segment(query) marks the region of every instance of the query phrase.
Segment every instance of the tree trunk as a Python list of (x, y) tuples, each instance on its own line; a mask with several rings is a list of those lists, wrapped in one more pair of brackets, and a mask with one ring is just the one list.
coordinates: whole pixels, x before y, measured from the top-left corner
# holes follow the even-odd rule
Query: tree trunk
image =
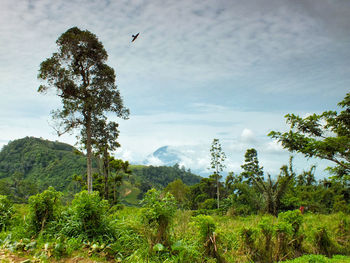
[(218, 210), (220, 207), (220, 202), (219, 204), (220, 200), (219, 202), (220, 198), (219, 185), (219, 174), (216, 174), (216, 178), (217, 190), (217, 206)]
[(116, 182), (114, 182), (113, 191), (113, 204), (116, 204)]
[(90, 193), (93, 191), (92, 186), (92, 152), (91, 139), (92, 135), (91, 126), (91, 115), (92, 114), (88, 113), (86, 123), (86, 132), (87, 140), (86, 144), (87, 152), (87, 181), (88, 193)]
[(108, 182), (109, 172), (109, 167), (108, 152), (107, 147), (105, 147), (103, 155), (103, 163), (104, 181), (104, 196), (106, 200), (108, 200), (109, 194)]

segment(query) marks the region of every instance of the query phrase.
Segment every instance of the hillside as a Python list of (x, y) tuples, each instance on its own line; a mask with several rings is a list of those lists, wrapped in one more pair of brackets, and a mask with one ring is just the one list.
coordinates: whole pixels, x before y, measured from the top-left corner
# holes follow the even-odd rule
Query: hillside
[[(44, 190), (49, 186), (54, 186), (58, 191), (73, 192), (79, 190), (76, 183), (72, 182), (72, 176), (75, 174), (81, 175), (86, 173), (86, 157), (78, 153), (77, 149), (68, 144), (31, 137), (27, 137), (10, 142), (0, 150), (0, 194), (9, 194), (9, 189), (17, 188), (13, 190), (19, 192), (22, 186), (24, 192), (28, 191), (33, 193)], [(201, 177), (193, 174), (177, 165), (170, 167), (164, 166), (158, 167), (139, 165), (131, 165), (131, 169), (134, 173), (125, 179), (126, 183), (123, 190), (126, 194), (130, 192), (132, 196), (138, 195), (140, 196), (149, 189), (154, 187), (159, 189), (165, 187), (169, 183), (177, 179), (181, 179), (186, 184), (191, 185), (199, 182)], [(99, 170), (98, 169), (95, 161), (95, 171)]]
[(39, 191), (44, 189), (51, 185), (52, 186), (61, 191), (66, 189), (72, 181), (73, 174), (83, 174), (86, 170), (86, 161), (84, 156), (77, 154), (77, 150), (71, 145), (59, 142), (55, 142), (38, 138), (30, 137), (24, 137), (26, 138), (15, 140), (13, 141), (3, 147), (0, 153), (0, 177), (2, 180), (13, 177), (15, 175), (31, 182), (35, 183)]

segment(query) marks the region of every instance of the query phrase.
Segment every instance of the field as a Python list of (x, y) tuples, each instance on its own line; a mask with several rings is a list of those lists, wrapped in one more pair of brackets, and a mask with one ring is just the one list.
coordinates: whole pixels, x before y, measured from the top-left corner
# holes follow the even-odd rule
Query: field
[[(350, 262), (350, 216), (340, 213), (326, 215), (307, 213), (302, 215), (298, 210), (280, 213), (278, 217), (267, 215), (253, 215), (245, 217), (232, 216), (229, 211), (226, 215), (221, 215), (216, 211), (206, 211), (206, 215), (193, 211), (175, 209), (166, 226), (156, 219), (154, 213), (170, 215), (170, 210), (161, 210), (171, 207), (171, 202), (166, 200), (161, 208), (155, 199), (150, 207), (146, 205), (142, 208), (120, 206), (109, 209), (94, 210), (98, 200), (97, 194), (92, 202), (90, 196), (82, 196), (78, 203), (73, 201), (72, 205), (58, 208), (59, 217), (47, 223), (45, 227), (40, 223), (37, 232), (33, 224), (33, 206), (25, 205), (15, 205), (11, 222), (4, 228), (0, 235), (1, 252), (0, 256), (1, 262), (21, 262), (29, 258), (33, 262), (221, 262), (276, 262), (281, 261), (297, 263), (302, 262)], [(94, 225), (88, 225), (93, 222), (74, 216), (74, 210), (83, 207), (91, 219), (99, 214), (100, 218), (93, 221)], [(94, 228), (93, 234), (85, 235)], [(87, 206), (94, 212), (89, 214)], [(81, 220), (85, 221), (83, 225), (79, 225)]]

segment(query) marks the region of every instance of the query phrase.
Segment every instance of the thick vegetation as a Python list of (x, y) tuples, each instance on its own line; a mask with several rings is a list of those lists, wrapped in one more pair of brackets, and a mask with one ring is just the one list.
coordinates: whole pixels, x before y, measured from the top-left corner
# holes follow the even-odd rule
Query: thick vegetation
[[(15, 140), (4, 146), (0, 152), (0, 194), (7, 195), (12, 200), (18, 203), (27, 202), (30, 195), (41, 192), (51, 186), (64, 193), (72, 196), (86, 186), (86, 157), (79, 152), (76, 148), (68, 144), (31, 137), (26, 137), (21, 139)], [(190, 171), (176, 165), (172, 167), (160, 166), (160, 167), (136, 165), (129, 165), (128, 169), (132, 174), (123, 171), (117, 172), (122, 161), (110, 159), (111, 164), (110, 169), (111, 173), (108, 179), (110, 198), (114, 200), (114, 194), (118, 194), (116, 198), (125, 203), (137, 205), (147, 191), (152, 188), (162, 189), (178, 178), (188, 185), (192, 185), (199, 182), (202, 177), (192, 174)], [(105, 177), (102, 164), (96, 157), (93, 163), (94, 177), (94, 189), (98, 190), (102, 193), (105, 187)], [(118, 188), (116, 193), (115, 191), (116, 186)]]
[[(221, 215), (219, 210), (212, 210), (209, 215), (198, 214), (193, 211), (176, 209), (176, 201), (171, 194), (152, 189), (144, 196), (143, 208), (119, 207), (110, 207), (107, 201), (103, 201), (97, 192), (90, 194), (86, 191), (76, 194), (70, 205), (63, 205), (60, 201), (60, 193), (51, 188), (42, 193), (31, 197), (29, 205), (15, 205), (12, 213), (1, 222), (5, 227), (0, 234), (1, 247), (37, 261), (47, 262), (56, 259), (70, 257), (91, 258), (96, 261), (125, 262), (273, 262), (296, 259), (288, 262), (343, 262), (338, 260), (350, 260), (350, 216), (343, 213), (327, 215), (316, 214), (309, 212), (302, 214), (299, 210), (295, 210), (279, 213), (278, 217), (266, 215), (256, 215), (245, 217), (226, 215)], [(0, 203), (9, 206), (8, 200), (2, 198)]]

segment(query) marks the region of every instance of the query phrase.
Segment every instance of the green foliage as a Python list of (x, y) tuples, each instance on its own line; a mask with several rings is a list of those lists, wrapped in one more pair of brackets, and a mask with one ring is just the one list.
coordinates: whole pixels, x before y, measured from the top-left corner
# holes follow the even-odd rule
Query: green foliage
[(64, 143), (50, 141), (32, 137), (25, 138), (16, 140), (11, 142), (4, 146), (0, 152), (0, 176), (3, 187), (0, 186), (0, 193), (8, 195), (17, 202), (23, 202), (27, 200), (29, 196), (38, 193), (38, 190), (42, 191), (49, 186), (52, 186), (60, 191), (67, 190), (78, 192), (80, 188), (72, 182), (72, 178), (73, 174), (84, 174), (86, 171), (86, 160), (84, 156), (75, 154), (76, 150), (74, 147)]
[(259, 250), (261, 251), (262, 258), (267, 262), (272, 262), (273, 244), (273, 243), (272, 239), (275, 232), (274, 226), (272, 221), (272, 217), (264, 216), (264, 218), (263, 216), (258, 224), (258, 226), (263, 236), (264, 247), (260, 246)]
[(255, 244), (257, 236), (257, 229), (250, 227), (243, 227), (239, 230), (239, 234), (241, 241), (241, 247), (242, 251), (248, 255), (248, 257), (252, 259), (253, 261), (256, 257), (257, 255), (256, 251), (257, 252), (256, 244)]
[(193, 220), (194, 224), (198, 230), (200, 235), (200, 241), (202, 244), (204, 248), (205, 254), (210, 257), (216, 258), (220, 263), (222, 260), (219, 254), (217, 244), (217, 236), (215, 232), (216, 228), (216, 225), (213, 218), (211, 216), (205, 215), (199, 215), (193, 218)]
[(13, 205), (11, 201), (7, 198), (7, 196), (0, 195), (0, 231), (1, 231), (5, 230), (7, 226), (9, 226), (10, 223), (14, 212), (13, 209)]
[(343, 263), (350, 262), (350, 257), (347, 257), (338, 255), (334, 256), (331, 258), (326, 257), (322, 255), (304, 255), (304, 256), (291, 260), (283, 261), (286, 263)]
[(226, 156), (218, 139), (214, 139), (212, 143), (210, 151), (211, 155), (211, 159), (210, 168), (213, 169), (213, 173), (212, 177), (215, 179), (216, 183), (216, 187), (217, 191), (216, 195), (217, 201), (217, 208), (220, 208), (220, 180), (222, 177), (220, 174), (223, 170), (226, 167), (224, 163), (226, 158)]
[(132, 174), (129, 178), (130, 182), (138, 186), (141, 191), (140, 195), (142, 199), (143, 194), (152, 188), (161, 189), (165, 188), (168, 184), (178, 179), (180, 179), (184, 184), (189, 185), (193, 185), (197, 183), (201, 180), (201, 177), (190, 172), (190, 170), (185, 170), (184, 166), (180, 168), (177, 164), (171, 167), (163, 166), (156, 167), (154, 166), (131, 165), (130, 167)]
[(168, 245), (168, 227), (176, 211), (177, 204), (174, 197), (168, 192), (163, 196), (160, 191), (158, 191), (155, 189), (150, 189), (145, 195), (144, 199), (142, 200), (142, 204), (144, 208), (143, 213), (143, 217), (145, 222), (152, 228), (156, 228), (156, 236), (151, 238), (154, 244), (159, 243), (166, 245)]
[(172, 194), (176, 200), (178, 204), (182, 206), (186, 203), (187, 199), (187, 196), (189, 191), (189, 187), (183, 183), (181, 179), (176, 179), (176, 180), (168, 184), (168, 185), (164, 190), (164, 192), (168, 192)]
[(329, 235), (327, 228), (323, 226), (319, 227), (317, 227), (314, 233), (315, 242), (317, 250), (317, 251), (319, 254), (323, 254), (329, 257), (334, 254), (334, 245)]
[[(28, 197), (44, 190), (49, 186), (52, 186), (59, 191), (69, 194), (67, 196), (68, 201), (72, 200), (75, 193), (80, 191), (86, 187), (86, 157), (75, 148), (68, 144), (31, 137), (25, 138), (13, 141), (3, 147), (0, 153), (0, 194), (9, 196), (9, 199), (17, 203), (27, 202)], [(139, 166), (129, 165), (132, 174), (123, 177), (123, 181), (132, 185), (131, 187), (135, 196), (132, 201), (133, 205), (137, 204), (142, 198), (143, 194), (153, 187), (158, 189), (162, 189), (175, 180), (180, 178), (186, 185), (191, 185), (200, 181), (200, 177), (178, 166), (168, 167)], [(104, 177), (100, 176), (102, 180), (95, 179), (94, 186), (103, 196), (104, 190)], [(109, 185), (109, 199), (114, 199), (113, 187)], [(129, 197), (117, 196), (118, 201), (123, 202), (127, 202)], [(109, 183), (113, 185), (114, 171), (112, 168), (112, 176), (108, 178)], [(93, 168), (97, 170), (98, 166), (98, 161), (94, 159), (93, 164)], [(75, 174), (75, 180), (72, 179)]]
[(57, 40), (58, 51), (52, 54), (52, 56), (41, 63), (38, 78), (46, 82), (38, 88), (38, 92), (44, 93), (51, 88), (55, 89), (62, 102), (62, 108), (52, 112), (52, 116), (56, 123), (56, 130), (59, 136), (76, 128), (80, 128), (81, 136), (86, 139), (82, 140), (87, 151), (87, 181), (88, 191), (91, 192), (92, 188), (92, 138), (97, 139), (97, 132), (91, 127), (99, 121), (105, 119), (105, 115), (109, 112), (113, 112), (119, 117), (126, 119), (129, 114), (129, 110), (124, 107), (122, 99), (115, 83), (115, 71), (105, 63), (108, 57), (107, 53), (102, 44), (94, 34), (87, 30), (83, 31), (76, 27), (73, 27), (64, 32)]
[(80, 237), (90, 240), (96, 238), (101, 238), (104, 234), (107, 238), (111, 238), (113, 234), (109, 227), (107, 219), (107, 213), (109, 206), (108, 202), (106, 200), (102, 200), (98, 192), (92, 192), (90, 195), (86, 190), (76, 194), (72, 202), (71, 212), (68, 215), (67, 222), (65, 226), (63, 226), (62, 232), (72, 237)]
[(58, 219), (61, 204), (60, 199), (63, 193), (56, 191), (53, 187), (49, 187), (48, 189), (41, 193), (30, 197), (29, 200), (30, 212), (30, 216), (31, 226), (35, 233), (37, 233), (44, 230), (47, 224)]
[(279, 221), (283, 221), (288, 223), (292, 226), (293, 230), (293, 234), (297, 234), (303, 222), (303, 217), (300, 211), (299, 210), (295, 210), (293, 211), (288, 211), (279, 213), (278, 216)]
[(257, 151), (253, 148), (252, 149), (248, 149), (245, 154), (245, 164), (240, 167), (244, 170), (241, 174), (242, 179), (242, 181), (244, 177), (247, 180), (248, 184), (251, 184), (253, 179), (259, 177), (259, 178), (263, 178), (263, 167), (260, 167), (257, 155)]
[(216, 200), (211, 198), (212, 199), (206, 199), (203, 203), (199, 204), (199, 209), (203, 209), (210, 210), (215, 209), (217, 206)]
[(319, 115), (314, 114), (304, 118), (293, 114), (286, 115), (286, 121), (290, 126), (290, 131), (283, 133), (274, 131), (270, 132), (268, 136), (276, 139), (282, 143), (282, 146), (292, 152), (298, 152), (303, 154), (307, 157), (316, 157), (332, 161), (338, 166), (334, 169), (330, 169), (340, 177), (349, 174), (350, 170), (349, 156), (350, 140), (350, 127), (349, 123), (350, 113), (350, 93), (347, 93), (345, 98), (338, 105), (345, 110), (338, 113), (334, 111), (326, 111)]
[(199, 232), (201, 240), (204, 243), (212, 236), (215, 231), (216, 227), (214, 220), (211, 216), (207, 215), (199, 215), (193, 218), (193, 220), (194, 224), (197, 228)]

